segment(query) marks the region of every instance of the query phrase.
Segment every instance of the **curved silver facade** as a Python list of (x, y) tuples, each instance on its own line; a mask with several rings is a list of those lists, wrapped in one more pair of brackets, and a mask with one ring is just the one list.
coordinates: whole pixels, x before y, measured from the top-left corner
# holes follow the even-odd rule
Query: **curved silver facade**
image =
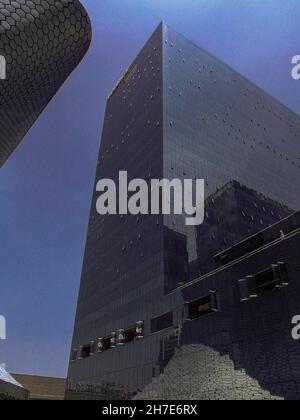
[[(43, 110), (70, 74), (81, 61), (88, 49), (91, 41), (91, 26), (89, 18), (85, 10), (78, 0), (0, 0), (0, 57), (2, 57), (2, 75), (0, 82), (0, 167), (6, 161)], [(4, 80), (3, 62), (6, 62), (6, 79)]]
[(29, 391), (28, 391), (19, 383), (0, 365), (0, 400), (4, 398), (5, 399), (9, 398), (27, 400), (29, 397)]

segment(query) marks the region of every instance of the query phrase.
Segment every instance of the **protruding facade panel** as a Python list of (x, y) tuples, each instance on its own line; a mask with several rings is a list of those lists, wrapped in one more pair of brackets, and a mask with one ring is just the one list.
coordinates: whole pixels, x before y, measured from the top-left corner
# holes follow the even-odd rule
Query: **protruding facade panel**
[[(292, 214), (300, 209), (299, 144), (300, 118), (226, 65), (164, 25), (160, 25), (108, 100), (96, 179), (111, 178), (118, 183), (118, 171), (128, 171), (128, 179), (205, 179), (205, 220), (201, 226), (186, 226), (184, 215), (98, 216), (96, 210), (97, 192), (93, 197), (69, 369), (67, 394), (68, 398), (133, 398), (165, 398), (240, 399), (260, 396), (267, 399), (299, 396), (300, 375), (297, 369), (298, 345), (290, 339), (291, 318), (300, 308), (293, 296), (299, 294), (299, 214)], [(252, 350), (257, 363), (250, 358)]]
[(1, 78), (0, 83), (0, 168), (20, 142), (26, 133), (66, 79), (83, 58), (88, 49), (91, 39), (91, 25), (88, 15), (78, 0), (0, 0), (0, 55), (5, 65), (6, 79)]

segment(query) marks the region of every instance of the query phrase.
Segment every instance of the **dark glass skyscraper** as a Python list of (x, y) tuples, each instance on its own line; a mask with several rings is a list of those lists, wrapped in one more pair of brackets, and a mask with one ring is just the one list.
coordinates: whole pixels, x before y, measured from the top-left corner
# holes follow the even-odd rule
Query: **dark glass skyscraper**
[[(240, 242), (299, 210), (300, 168), (299, 117), (233, 70), (165, 25), (161, 24), (108, 98), (96, 179), (111, 178), (118, 184), (119, 171), (127, 171), (129, 179), (205, 179), (206, 201), (205, 220), (202, 226), (186, 226), (183, 215), (112, 215), (101, 217), (96, 212), (97, 192), (93, 196), (69, 368), (67, 396), (129, 398), (141, 391), (161, 375), (166, 367), (179, 352), (188, 352), (187, 346), (199, 344), (199, 352), (217, 363), (220, 369), (226, 353), (235, 369), (239, 368), (232, 354), (233, 344), (238, 352), (237, 337), (234, 344), (228, 337), (233, 329), (238, 338), (243, 326), (229, 323), (226, 305), (235, 311), (234, 319), (240, 315), (240, 301), (238, 294), (238, 273), (226, 272), (228, 288), (218, 286), (219, 278), (214, 279), (214, 273), (223, 270), (222, 253)], [(180, 370), (171, 380), (180, 388), (183, 383), (193, 386)], [(250, 389), (264, 393), (257, 382), (243, 371)], [(253, 273), (272, 263), (262, 258), (252, 264)], [(212, 396), (205, 391), (212, 388), (220, 389), (218, 379), (203, 390), (201, 396)], [(173, 397), (175, 390), (159, 393), (156, 397)], [(270, 390), (263, 395), (267, 397), (282, 392)], [(149, 390), (143, 396), (155, 397)], [(229, 376), (228, 383), (234, 388)], [(222, 297), (218, 288), (225, 293)]]

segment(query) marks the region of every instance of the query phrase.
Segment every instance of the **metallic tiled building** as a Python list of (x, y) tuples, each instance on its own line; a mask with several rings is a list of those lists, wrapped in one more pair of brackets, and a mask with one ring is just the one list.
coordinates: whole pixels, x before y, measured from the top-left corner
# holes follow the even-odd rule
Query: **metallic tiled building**
[[(127, 170), (129, 179), (205, 179), (206, 187), (205, 221), (201, 227), (187, 226), (183, 215), (99, 216), (96, 211), (97, 192), (93, 197), (74, 332), (68, 378), (67, 398), (96, 398), (98, 394), (113, 398), (151, 397), (180, 397), (180, 389), (190, 387), (190, 395), (220, 399), (224, 385), (235, 390), (235, 369), (239, 370), (245, 393), (233, 391), (236, 399), (252, 393), (265, 397), (287, 397), (289, 385), (284, 372), (274, 379), (269, 370), (262, 377), (239, 354), (266, 341), (254, 355), (262, 359), (270, 356), (272, 347), (267, 331), (273, 314), (288, 306), (283, 322), (276, 325), (278, 341), (282, 333), (280, 352), (293, 345), (287, 338), (289, 315), (298, 308), (289, 293), (278, 288), (284, 283), (281, 277), (290, 276), (297, 283), (296, 271), (297, 238), (279, 244), (275, 251), (262, 252), (250, 261), (247, 254), (267, 245), (263, 242), (254, 243), (250, 240), (234, 249), (237, 244), (292, 214), (300, 207), (300, 166), (300, 118), (236, 72), (165, 25), (161, 24), (108, 98), (96, 179), (111, 178), (118, 184), (119, 171)], [(202, 390), (185, 372), (192, 369), (193, 357), (187, 356), (194, 345), (199, 347), (199, 373), (202, 361), (211, 358), (211, 370), (202, 370), (204, 377)], [(265, 271), (271, 285), (269, 294), (249, 303), (249, 295), (260, 294)], [(176, 362), (183, 352), (187, 363), (181, 370)], [(262, 319), (262, 327), (255, 336), (253, 329), (258, 318)], [(229, 269), (236, 259), (246, 260), (235, 269)], [(281, 237), (284, 228), (275, 228), (275, 238)], [(167, 376), (175, 388), (168, 388), (164, 381)], [(275, 365), (281, 363), (280, 354), (272, 359)], [(271, 387), (275, 380), (285, 385)], [(294, 284), (293, 292), (299, 292), (299, 284)], [(280, 263), (289, 260), (292, 268)], [(255, 284), (247, 296), (250, 283)], [(269, 272), (273, 263), (275, 275)]]
[(0, 168), (20, 142), (26, 133), (66, 79), (83, 58), (88, 49), (91, 39), (91, 25), (88, 15), (78, 0), (0, 0), (0, 56), (4, 57), (6, 64), (6, 80), (0, 80)]
[(16, 381), (14, 377), (9, 374), (4, 368), (5, 367), (0, 366), (0, 400), (10, 399), (14, 399), (27, 400), (29, 397), (29, 391), (24, 388), (20, 383)]

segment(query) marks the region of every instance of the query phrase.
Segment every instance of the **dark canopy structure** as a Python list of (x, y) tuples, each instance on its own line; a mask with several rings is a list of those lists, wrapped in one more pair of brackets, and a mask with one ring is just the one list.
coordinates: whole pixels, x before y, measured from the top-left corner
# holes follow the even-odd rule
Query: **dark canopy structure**
[[(18, 145), (27, 132), (70, 74), (80, 62), (88, 50), (91, 40), (91, 24), (87, 13), (78, 0), (0, 0), (0, 53), (2, 70), (0, 80), (0, 168)], [(6, 78), (2, 77), (6, 72)]]

